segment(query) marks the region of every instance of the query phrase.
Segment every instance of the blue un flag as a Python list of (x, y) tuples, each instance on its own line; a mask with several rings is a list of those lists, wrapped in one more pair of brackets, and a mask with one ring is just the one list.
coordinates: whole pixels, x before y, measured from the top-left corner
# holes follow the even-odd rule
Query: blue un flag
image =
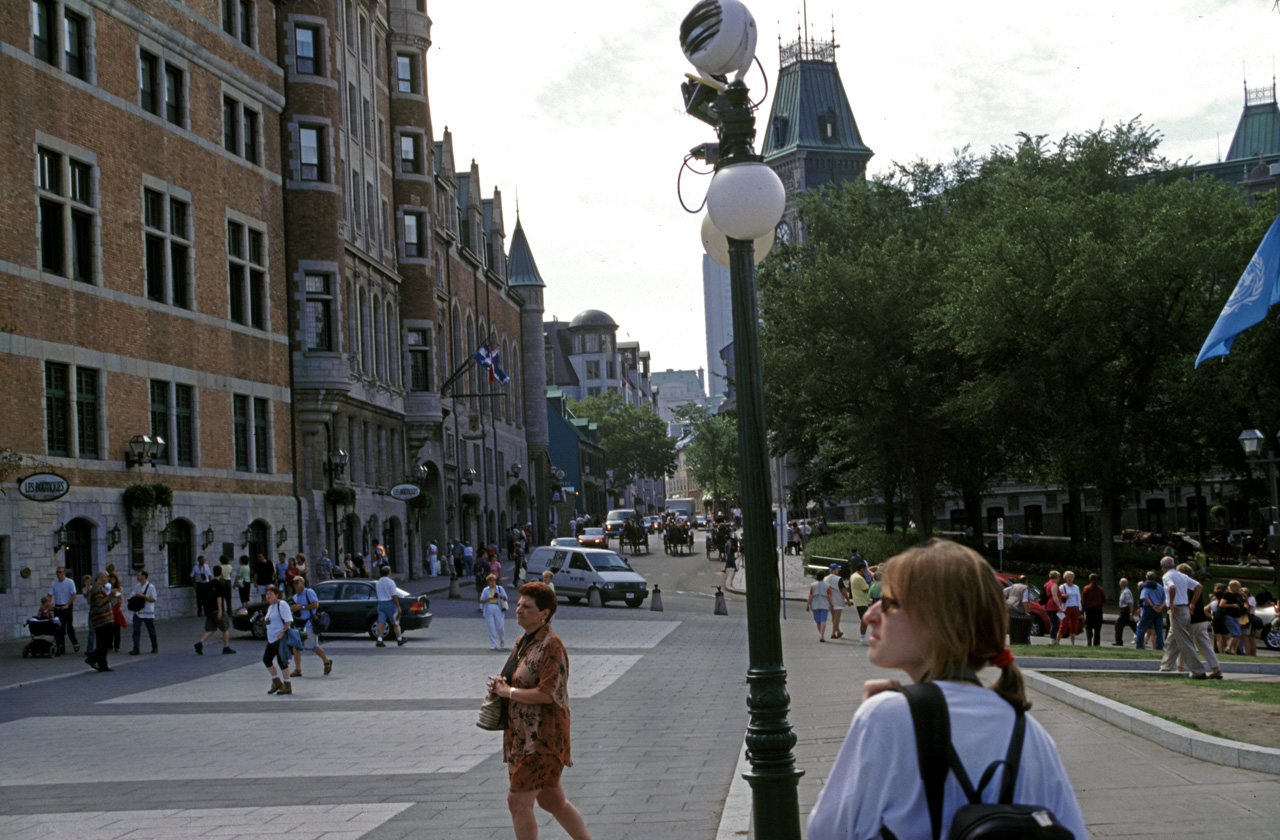
[(1280, 301), (1280, 215), (1267, 232), (1205, 341), (1195, 363), (1196, 367), (1207, 358), (1227, 355), (1236, 336), (1264, 319), (1270, 307)]

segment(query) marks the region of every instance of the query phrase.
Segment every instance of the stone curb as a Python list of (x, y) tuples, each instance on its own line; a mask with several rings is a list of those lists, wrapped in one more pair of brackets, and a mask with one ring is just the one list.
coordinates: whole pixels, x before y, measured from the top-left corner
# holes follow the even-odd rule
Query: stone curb
[[(1027, 656), (1020, 656), (1017, 660), (1020, 667), (1028, 669), (1051, 670), (1122, 671), (1142, 671), (1159, 672), (1160, 660), (1097, 659), (1089, 658), (1062, 658)], [(1280, 675), (1280, 663), (1246, 662), (1218, 660), (1223, 673)]]
[(1023, 675), (1029, 686), (1073, 707), (1093, 715), (1117, 727), (1169, 749), (1210, 763), (1280, 775), (1280, 749), (1261, 747), (1212, 736), (1195, 731), (1032, 670), (1024, 670)]

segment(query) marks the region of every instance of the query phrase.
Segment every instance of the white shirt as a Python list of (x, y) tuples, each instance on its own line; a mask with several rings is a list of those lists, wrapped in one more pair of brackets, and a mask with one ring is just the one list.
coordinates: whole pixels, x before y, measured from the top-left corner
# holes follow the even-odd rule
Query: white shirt
[[(148, 596), (154, 599), (158, 596), (154, 586), (148, 581), (146, 584), (135, 582), (130, 596), (139, 595)], [(136, 617), (152, 619), (155, 617), (155, 609), (156, 605), (155, 601), (147, 601), (142, 609), (135, 613)]]
[(1166, 590), (1172, 585), (1175, 589), (1172, 606), (1189, 606), (1189, 595), (1195, 588), (1197, 584), (1193, 579), (1175, 569), (1169, 569), (1163, 574), (1162, 581)]
[(277, 601), (275, 605), (268, 605), (266, 619), (268, 630), (268, 642), (274, 642), (278, 640), (287, 625), (292, 623), (292, 612), (288, 605), (281, 601)]
[(1127, 606), (1132, 608), (1134, 601), (1133, 595), (1128, 587), (1121, 589), (1118, 606), (1122, 608)]
[(1081, 608), (1081, 597), (1080, 588), (1075, 585), (1060, 584), (1057, 588), (1062, 605), (1064, 609), (1070, 607)]
[(60, 581), (56, 579), (50, 585), (48, 594), (52, 597), (55, 607), (64, 607), (71, 601), (74, 596), (78, 594), (76, 585), (69, 577), (65, 577)]
[[(915, 733), (907, 699), (898, 692), (884, 691), (861, 704), (824, 787), (807, 821), (809, 840), (874, 840), (884, 825), (899, 838), (930, 838), (930, 819), (918, 766)], [(952, 743), (974, 785), (990, 763), (1005, 758), (1015, 718), (1013, 708), (992, 690), (969, 684), (939, 682), (949, 708)], [(1013, 801), (1047, 807), (1077, 840), (1089, 838), (1081, 812), (1053, 740), (1033, 717), (1027, 715), (1025, 737)], [(942, 837), (946, 837), (954, 812), (968, 801), (953, 773), (948, 775), (944, 791)], [(996, 801), (1002, 775), (998, 772), (983, 794), (983, 802)]]
[(392, 601), (396, 596), (396, 592), (397, 588), (395, 580), (389, 576), (379, 578), (376, 584), (377, 601)]

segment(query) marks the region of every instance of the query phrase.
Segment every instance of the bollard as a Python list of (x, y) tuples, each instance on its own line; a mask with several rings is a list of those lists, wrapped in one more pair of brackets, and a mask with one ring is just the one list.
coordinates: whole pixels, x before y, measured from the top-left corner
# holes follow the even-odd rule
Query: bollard
[(655, 585), (651, 594), (651, 611), (663, 611), (663, 608), (660, 588), (656, 585)]
[(456, 573), (450, 575), (450, 581), (448, 597), (450, 599), (461, 599), (462, 595), (460, 590)]
[(603, 603), (599, 589), (597, 586), (593, 585), (588, 589), (588, 606), (592, 608), (603, 608)]
[(716, 587), (716, 600), (714, 612), (715, 615), (728, 615), (726, 601), (723, 593), (720, 587)]

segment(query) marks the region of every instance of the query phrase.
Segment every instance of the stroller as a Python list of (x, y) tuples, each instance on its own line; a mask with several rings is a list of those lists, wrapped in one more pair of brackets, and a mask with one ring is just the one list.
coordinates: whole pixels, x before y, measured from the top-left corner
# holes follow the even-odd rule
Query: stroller
[(24, 646), (22, 653), (23, 658), (32, 657), (53, 657), (60, 656), (62, 652), (63, 636), (63, 630), (58, 619), (47, 619), (29, 618), (26, 623), (32, 637), (31, 641)]

